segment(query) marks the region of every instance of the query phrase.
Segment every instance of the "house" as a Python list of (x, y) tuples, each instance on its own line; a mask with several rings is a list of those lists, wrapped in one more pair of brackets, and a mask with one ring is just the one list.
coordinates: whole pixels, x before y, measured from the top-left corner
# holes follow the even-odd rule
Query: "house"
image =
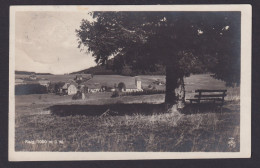
[(69, 95), (73, 95), (77, 93), (78, 89), (77, 88), (77, 84), (75, 82), (71, 81), (70, 81), (68, 82), (67, 82), (62, 86), (61, 91), (63, 94)]
[(98, 85), (90, 85), (86, 86), (88, 87), (88, 93), (93, 93), (102, 92), (102, 90), (100, 86)]
[(24, 80), (22, 79), (15, 79), (15, 85), (19, 85), (24, 84)]
[[(93, 83), (96, 81), (92, 80), (90, 81), (85, 81), (79, 84), (78, 90), (84, 93), (96, 93), (100, 92), (111, 91), (111, 92), (116, 91), (117, 85), (116, 83), (113, 88), (111, 81), (109, 84), (109, 80), (107, 83)], [(125, 92), (139, 92), (143, 91), (142, 86), (142, 85), (141, 81), (139, 77), (135, 77), (135, 80), (131, 80), (133, 81), (131, 82), (126, 83), (124, 88), (120, 91)], [(85, 92), (84, 90), (85, 88)]]
[(127, 84), (126, 83), (126, 88), (121, 91), (123, 92), (139, 92), (143, 91), (142, 86), (141, 79), (139, 77), (135, 77), (135, 85)]
[(39, 84), (43, 86), (48, 87), (50, 85), (50, 81), (49, 80), (41, 79), (40, 81), (39, 79)]

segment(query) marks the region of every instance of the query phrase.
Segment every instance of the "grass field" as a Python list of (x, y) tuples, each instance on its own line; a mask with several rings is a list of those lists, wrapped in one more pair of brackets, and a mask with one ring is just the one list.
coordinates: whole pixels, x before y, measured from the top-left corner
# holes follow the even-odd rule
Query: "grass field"
[[(87, 99), (74, 101), (71, 96), (59, 96), (50, 94), (36, 95), (23, 95), (15, 97), (15, 149), (18, 151), (201, 151), (222, 152), (239, 151), (240, 135), (240, 115), (239, 88), (228, 88), (228, 95), (221, 114), (219, 109), (211, 106), (205, 106), (202, 108), (197, 108), (188, 104), (182, 112), (164, 112), (163, 107), (164, 95), (160, 94), (156, 95), (128, 96), (124, 97), (110, 98), (112, 93), (87, 94)], [(208, 88), (208, 89), (221, 88), (226, 88), (223, 82), (213, 79), (208, 75), (197, 75), (185, 79), (186, 88), (188, 97), (193, 95), (195, 89)], [(163, 80), (165, 76), (141, 76), (142, 83), (145, 85), (151, 81), (159, 79)], [(93, 114), (93, 109), (99, 112)]]

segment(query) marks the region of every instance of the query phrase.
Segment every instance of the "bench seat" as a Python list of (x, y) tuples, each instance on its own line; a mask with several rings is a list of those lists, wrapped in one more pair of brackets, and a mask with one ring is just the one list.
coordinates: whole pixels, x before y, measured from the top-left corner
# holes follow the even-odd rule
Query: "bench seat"
[(196, 90), (195, 93), (199, 93), (193, 97), (195, 98), (188, 99), (191, 103), (194, 102), (200, 103), (200, 101), (213, 101), (215, 103), (216, 101), (220, 101), (223, 105), (224, 101), (224, 97), (228, 94), (226, 94), (227, 90), (211, 90), (199, 89), (201, 90)]

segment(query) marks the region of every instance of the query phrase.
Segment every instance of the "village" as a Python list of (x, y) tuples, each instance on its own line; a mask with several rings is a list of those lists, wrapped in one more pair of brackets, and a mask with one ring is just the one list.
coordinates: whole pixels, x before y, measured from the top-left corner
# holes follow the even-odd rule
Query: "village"
[[(94, 76), (91, 74), (81, 74), (69, 75), (64, 75), (63, 79), (59, 81), (50, 79), (55, 75), (44, 76), (33, 74), (24, 77), (16, 78), (15, 81), (15, 85), (17, 89), (21, 86), (25, 87), (26, 86), (28, 87), (32, 85), (36, 85), (45, 88), (48, 93), (53, 93), (64, 96), (69, 95), (76, 95), (76, 99), (85, 99), (85, 94), (89, 93), (110, 92), (132, 93), (141, 92), (145, 90), (157, 90), (164, 91), (165, 84), (163, 80), (159, 79), (149, 81), (150, 83), (143, 85), (140, 77), (138, 76), (132, 77), (116, 76), (107, 76), (107, 79), (105, 80), (102, 78), (106, 75), (101, 76), (101, 75)], [(32, 94), (34, 93), (29, 93)]]

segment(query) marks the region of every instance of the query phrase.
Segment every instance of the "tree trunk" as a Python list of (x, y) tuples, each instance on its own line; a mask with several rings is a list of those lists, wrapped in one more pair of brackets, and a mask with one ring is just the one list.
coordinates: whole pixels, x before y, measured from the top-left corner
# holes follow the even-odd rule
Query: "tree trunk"
[(175, 67), (171, 66), (172, 65), (167, 65), (166, 68), (166, 85), (165, 102), (166, 108), (170, 108), (172, 105), (176, 104), (177, 98), (175, 92), (175, 90), (178, 86), (178, 74)]
[(180, 77), (178, 80), (178, 86), (180, 86), (176, 89), (177, 105), (177, 109), (182, 109), (184, 107), (185, 103), (185, 86), (183, 77)]
[(180, 74), (179, 73), (178, 69), (169, 65), (167, 66), (166, 67), (166, 87), (165, 100), (165, 104), (167, 109), (172, 108), (174, 104), (176, 106), (175, 109), (180, 109), (184, 107), (185, 99), (185, 88), (183, 76)]

